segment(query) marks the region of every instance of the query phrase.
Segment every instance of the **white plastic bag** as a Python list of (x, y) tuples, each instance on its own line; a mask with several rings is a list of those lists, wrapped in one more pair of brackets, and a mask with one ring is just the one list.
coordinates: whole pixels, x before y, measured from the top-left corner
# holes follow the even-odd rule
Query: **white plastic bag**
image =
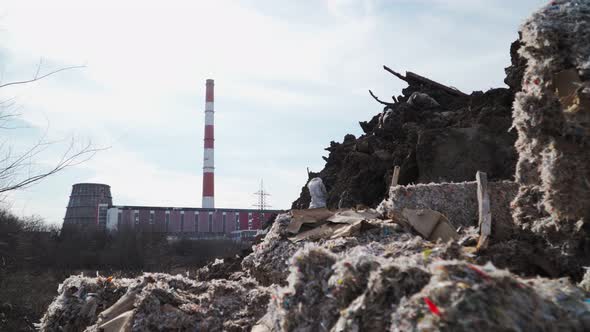
[(307, 186), (309, 190), (311, 196), (311, 200), (309, 208), (321, 208), (326, 207), (326, 200), (327, 192), (322, 180), (318, 177), (317, 177), (310, 180)]

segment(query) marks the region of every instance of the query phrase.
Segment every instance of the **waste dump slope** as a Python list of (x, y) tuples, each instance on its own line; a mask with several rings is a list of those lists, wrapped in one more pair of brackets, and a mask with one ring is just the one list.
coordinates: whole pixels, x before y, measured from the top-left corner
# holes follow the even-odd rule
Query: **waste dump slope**
[[(242, 270), (231, 274), (230, 278), (199, 281), (182, 275), (146, 274), (131, 279), (73, 276), (65, 280), (39, 326), (41, 331), (150, 331), (154, 330), (207, 331), (349, 331), (379, 330), (400, 331), (439, 330), (443, 331), (554, 330), (582, 331), (590, 329), (589, 274), (579, 287), (566, 278), (558, 279), (519, 276), (490, 264), (476, 264), (480, 259), (466, 241), (431, 241), (420, 235), (401, 219), (389, 219), (373, 211), (340, 210), (300, 224), (294, 216), (311, 216), (316, 211), (305, 210), (279, 215), (264, 239), (242, 263)], [(318, 236), (301, 238), (300, 234), (315, 234), (314, 229), (324, 229)], [(473, 236), (473, 228), (461, 230), (461, 236)], [(515, 259), (507, 267), (511, 270), (521, 263)], [(235, 262), (218, 262), (214, 265), (229, 264), (232, 270)]]
[[(522, 46), (520, 53), (529, 63), (524, 76), (522, 91), (517, 94), (514, 106), (514, 125), (519, 135), (516, 145), (519, 155), (515, 180), (521, 185), (515, 204), (514, 220), (536, 232), (555, 235), (556, 241), (587, 237), (583, 220), (590, 219), (590, 154), (587, 149), (590, 136), (590, 42), (590, 2), (581, 0), (571, 1), (560, 0), (552, 2), (541, 10), (533, 14), (522, 26)], [(567, 247), (574, 251), (578, 244), (570, 243)]]
[[(463, 163), (456, 163), (466, 178), (479, 170), (487, 171), (490, 181), (509, 177), (514, 171), (514, 154), (499, 141), (487, 142), (492, 133), (506, 136), (513, 90), (502, 89), (467, 95), (412, 73), (400, 74), (387, 70), (410, 83), (402, 95), (369, 122), (361, 124), (366, 134), (358, 139), (347, 134), (342, 144), (332, 143), (326, 168), (319, 173), (328, 190), (327, 207), (380, 204), (379, 209), (316, 209), (294, 210), (278, 216), (263, 238), (237, 268), (238, 259), (214, 262), (197, 275), (197, 280), (188, 276), (160, 274), (144, 274), (134, 279), (88, 278), (73, 276), (65, 280), (38, 328), (42, 331), (138, 331), (161, 330), (253, 331), (258, 332), (293, 331), (590, 331), (590, 272), (581, 273), (583, 263), (566, 246), (554, 245), (536, 231), (545, 229), (546, 216), (580, 216), (586, 212), (574, 199), (567, 203), (554, 198), (562, 189), (544, 177), (554, 174), (556, 165), (565, 165), (576, 174), (583, 174), (586, 155), (582, 155), (577, 141), (568, 145), (555, 138), (542, 137), (537, 141), (527, 141), (527, 136), (548, 134), (544, 122), (528, 123), (531, 108), (520, 109), (519, 149), (528, 144), (549, 144), (541, 149), (567, 147), (564, 156), (573, 151), (580, 153), (570, 165), (541, 154), (530, 160), (532, 167), (550, 167), (532, 181), (496, 182), (491, 186), (493, 211), (502, 227), (510, 228), (508, 202), (519, 186), (515, 206), (519, 209), (548, 209), (512, 224), (517, 232), (505, 239), (492, 231), (489, 246), (478, 246), (479, 233), (474, 224), (474, 183), (439, 183), (393, 188), (389, 199), (383, 200), (389, 184), (388, 173), (394, 164), (402, 166), (401, 184), (413, 181), (471, 181), (437, 169), (435, 165), (451, 165), (436, 149), (466, 137), (479, 148), (489, 146), (494, 159), (474, 154)], [(551, 29), (529, 29), (530, 37), (541, 36), (557, 26), (585, 31), (589, 10), (586, 0), (553, 1), (538, 12), (523, 26), (524, 31), (538, 23)], [(566, 124), (583, 124), (584, 88), (575, 90), (577, 97), (563, 100), (542, 96), (556, 91), (535, 88), (539, 96), (520, 94), (516, 103), (534, 101), (540, 109)], [(529, 64), (527, 75), (550, 63), (558, 69), (568, 61), (579, 66), (578, 76), (567, 74), (577, 82), (587, 80), (589, 66), (566, 57), (556, 57), (553, 62)], [(525, 62), (514, 58), (506, 80), (514, 90)], [(570, 225), (578, 226), (576, 235), (583, 234), (584, 221), (565, 219), (563, 236), (572, 235)], [(307, 208), (310, 199), (303, 194), (293, 205)], [(460, 192), (446, 204), (440, 201), (451, 190)], [(564, 115), (561, 102), (575, 108), (575, 114)], [(586, 20), (582, 25), (569, 25), (571, 17)], [(424, 138), (435, 133), (447, 143)], [(530, 46), (523, 33), (524, 42), (512, 46), (513, 56), (518, 45)], [(523, 167), (516, 175), (536, 175)], [(517, 229), (531, 224), (537, 226), (535, 231)], [(519, 167), (523, 166), (527, 156), (520, 154)], [(573, 192), (582, 192), (583, 183), (579, 182)], [(461, 153), (469, 147), (457, 147), (453, 153)], [(552, 19), (568, 24), (550, 25)], [(506, 158), (490, 163), (504, 153)], [(585, 51), (587, 45), (571, 50)], [(584, 254), (583, 246), (575, 252)]]
[(260, 286), (253, 279), (245, 278), (239, 281), (219, 280), (200, 282), (179, 275), (157, 274), (147, 273), (133, 279), (112, 279), (101, 277), (90, 278), (79, 276), (71, 276), (60, 285), (58, 296), (49, 307), (39, 326), (41, 331), (158, 331), (169, 330), (192, 331), (198, 330), (209, 331), (241, 331), (250, 327), (264, 314), (269, 297), (268, 289)]
[[(399, 74), (409, 84), (395, 102), (387, 103), (382, 112), (376, 115), (369, 121), (360, 123), (364, 134), (357, 138), (353, 135), (346, 135), (341, 143), (333, 142), (326, 149), (329, 153), (324, 167), (319, 173), (311, 172), (308, 180), (317, 177), (322, 179), (328, 191), (327, 207), (332, 208), (353, 207), (359, 204), (374, 207), (386, 197), (395, 165), (401, 166), (399, 185), (414, 183), (473, 181), (478, 170), (486, 172), (491, 181), (512, 180), (517, 157), (514, 147), (517, 133), (508, 131), (512, 124), (512, 104), (519, 74), (523, 71), (523, 63), (518, 53), (513, 52), (513, 65), (506, 69), (508, 74), (506, 81), (515, 87), (493, 89), (486, 92), (474, 92), (470, 95), (452, 94), (437, 85), (430, 84), (426, 81), (411, 79), (408, 72), (406, 77)], [(310, 201), (309, 190), (304, 186), (299, 198), (293, 202), (292, 208), (308, 208)], [(424, 101), (420, 103), (416, 101), (416, 95), (423, 95)], [(519, 44), (515, 42), (513, 48), (518, 48)]]

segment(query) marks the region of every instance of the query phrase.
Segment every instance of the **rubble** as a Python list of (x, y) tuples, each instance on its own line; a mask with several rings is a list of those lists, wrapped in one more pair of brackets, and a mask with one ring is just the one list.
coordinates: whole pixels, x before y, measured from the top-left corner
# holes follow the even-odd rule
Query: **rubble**
[[(106, 284), (103, 277), (92, 278), (73, 276), (65, 280), (60, 287), (58, 296), (51, 305), (39, 325), (40, 331), (122, 331), (181, 330), (240, 331), (252, 326), (266, 311), (266, 304), (269, 298), (269, 291), (251, 279), (245, 278), (239, 281), (221, 280), (213, 280), (205, 282), (198, 282), (179, 275), (175, 276), (158, 273), (146, 273), (135, 279), (114, 279)], [(91, 310), (86, 309), (91, 306)]]

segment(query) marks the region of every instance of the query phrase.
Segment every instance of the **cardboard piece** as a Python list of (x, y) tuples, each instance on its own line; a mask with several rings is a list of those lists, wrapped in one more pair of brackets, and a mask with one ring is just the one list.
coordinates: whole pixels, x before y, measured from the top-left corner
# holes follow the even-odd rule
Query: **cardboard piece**
[(380, 215), (375, 211), (367, 210), (362, 211), (348, 210), (340, 211), (333, 214), (331, 217), (327, 218), (327, 221), (334, 223), (341, 223), (352, 224), (362, 220), (375, 219), (379, 218)]
[(99, 331), (110, 332), (131, 332), (133, 323), (133, 318), (136, 310), (129, 310), (106, 322), (98, 326)]
[(252, 332), (271, 332), (273, 328), (273, 324), (269, 313), (266, 313), (253, 327), (251, 331)]
[(590, 99), (580, 93), (581, 88), (583, 84), (576, 69), (571, 67), (570, 69), (564, 70), (554, 74), (552, 83), (555, 89), (555, 92), (559, 100), (563, 107), (565, 112), (574, 113), (583, 110), (590, 110)]
[(451, 239), (458, 239), (458, 234), (449, 222), (446, 217), (437, 211), (425, 209), (416, 210), (412, 209), (403, 209), (402, 214), (408, 222), (412, 228), (422, 235), (426, 239), (433, 241), (440, 239), (443, 241), (447, 241)]
[(320, 226), (300, 233), (293, 237), (288, 239), (293, 242), (308, 241), (313, 241), (321, 239), (326, 239), (331, 238), (334, 232), (339, 229), (348, 226), (345, 224), (341, 224), (327, 223)]
[(478, 250), (482, 250), (486, 248), (488, 244), (489, 238), (491, 236), (492, 218), (490, 207), (490, 200), (488, 191), (487, 174), (483, 172), (478, 171), (476, 174), (477, 188), (478, 205), (479, 221), (479, 229), (480, 237), (477, 246)]
[(295, 210), (291, 210), (292, 219), (290, 223), (287, 228), (287, 232), (291, 234), (295, 234), (299, 233), (300, 229), (303, 224), (320, 224), (330, 217), (336, 213), (325, 208), (313, 208), (315, 209)]
[(124, 295), (116, 302), (108, 308), (101, 313), (100, 313), (98, 318), (100, 323), (102, 321), (109, 321), (114, 318), (118, 316), (124, 312), (126, 312), (134, 308), (134, 304), (138, 294), (140, 290), (132, 290)]
[[(293, 242), (310, 241), (325, 239), (358, 235), (364, 228), (372, 228), (377, 227), (370, 222), (380, 217), (379, 213), (373, 210), (365, 210), (361, 211), (347, 210), (330, 211), (322, 208), (323, 209), (292, 210), (293, 219), (287, 228), (288, 233), (296, 233), (298, 234), (288, 239)], [(303, 225), (314, 227), (303, 231), (301, 230)]]

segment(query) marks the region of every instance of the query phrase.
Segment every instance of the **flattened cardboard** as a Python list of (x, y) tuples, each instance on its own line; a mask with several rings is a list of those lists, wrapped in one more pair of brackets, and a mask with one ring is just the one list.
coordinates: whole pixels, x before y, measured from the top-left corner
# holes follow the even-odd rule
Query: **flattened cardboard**
[(446, 241), (458, 238), (458, 234), (446, 218), (440, 213), (436, 211), (425, 209), (416, 210), (412, 209), (403, 209), (402, 214), (407, 220), (411, 227), (419, 233), (425, 238), (432, 241), (435, 241), (439, 239)]
[(583, 84), (575, 68), (569, 68), (571, 69), (564, 70), (554, 74), (552, 83), (555, 89), (556, 94), (565, 111), (573, 113), (582, 110), (590, 111), (590, 101), (588, 97), (581, 94), (580, 89)]
[(295, 234), (299, 233), (300, 228), (304, 224), (314, 224), (319, 223), (324, 221), (336, 213), (325, 208), (314, 208), (316, 209), (292, 210), (290, 211), (293, 217), (290, 223), (286, 229), (288, 233)]

